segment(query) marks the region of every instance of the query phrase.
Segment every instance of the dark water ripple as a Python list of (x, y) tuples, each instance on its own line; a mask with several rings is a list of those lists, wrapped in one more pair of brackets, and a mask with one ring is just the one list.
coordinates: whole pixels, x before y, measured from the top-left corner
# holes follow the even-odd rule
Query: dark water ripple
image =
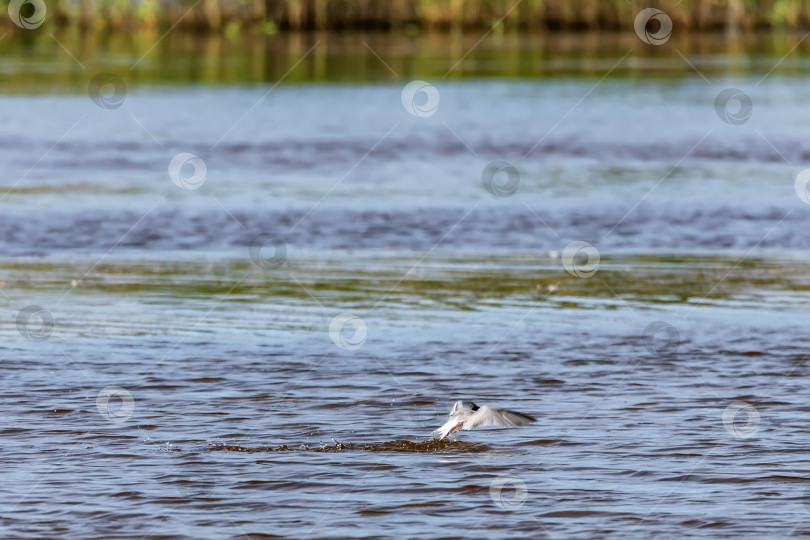
[[(207, 164), (225, 170), (236, 167), (244, 171), (267, 170), (278, 172), (322, 170), (327, 166), (349, 168), (360, 160), (381, 164), (419, 160), (434, 161), (471, 158), (469, 148), (457, 139), (448, 139), (446, 133), (437, 132), (428, 134), (415, 133), (407, 136), (393, 136), (367, 156), (377, 139), (368, 136), (353, 140), (339, 139), (222, 143), (213, 151), (204, 143), (191, 143), (186, 140), (163, 141), (164, 152), (149, 143), (137, 141), (70, 141), (58, 144), (46, 166), (59, 170), (107, 170), (113, 167), (118, 173), (155, 171), (155, 162), (167, 154), (188, 151), (207, 157)], [(662, 142), (652, 141), (642, 145), (635, 141), (582, 140), (580, 136), (570, 135), (534, 145), (525, 139), (510, 141), (487, 137), (475, 142), (476, 153), (518, 161), (575, 158), (585, 158), (615, 162), (621, 160), (643, 162), (678, 161), (686, 155), (696, 159), (724, 163), (781, 163), (786, 160), (798, 163), (810, 161), (810, 153), (799, 140), (780, 134), (774, 134), (770, 144), (754, 134), (745, 133), (732, 143), (715, 136), (693, 150), (696, 141), (690, 139)], [(0, 143), (21, 167), (27, 165), (31, 152), (46, 151), (59, 140), (0, 138)]]
[(259, 234), (269, 233), (284, 239), (291, 253), (313, 250), (388, 250), (425, 251), (436, 247), (471, 251), (535, 250), (560, 251), (572, 239), (585, 239), (602, 250), (671, 250), (691, 252), (722, 250), (744, 250), (752, 248), (808, 251), (810, 239), (804, 232), (810, 222), (810, 213), (802, 208), (766, 208), (755, 210), (725, 207), (681, 209), (650, 204), (627, 215), (629, 207), (553, 208), (539, 205), (477, 206), (474, 202), (468, 207), (429, 208), (406, 210), (358, 210), (319, 208), (311, 213), (305, 209), (226, 212), (218, 209), (192, 211), (165, 202), (142, 219), (146, 211), (89, 212), (81, 215), (60, 210), (43, 213), (10, 212), (0, 216), (0, 237), (9, 255), (34, 256), (75, 253), (100, 254), (114, 246), (126, 250), (159, 252), (215, 250), (243, 256)]

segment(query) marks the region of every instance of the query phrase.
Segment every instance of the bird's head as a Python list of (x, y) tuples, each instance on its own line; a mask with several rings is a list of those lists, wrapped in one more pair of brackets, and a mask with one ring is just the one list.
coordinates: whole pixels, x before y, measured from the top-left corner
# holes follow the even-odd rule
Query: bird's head
[(450, 413), (452, 415), (458, 412), (463, 409), (469, 409), (475, 412), (479, 407), (475, 403), (471, 401), (467, 401), (459, 400), (454, 405)]

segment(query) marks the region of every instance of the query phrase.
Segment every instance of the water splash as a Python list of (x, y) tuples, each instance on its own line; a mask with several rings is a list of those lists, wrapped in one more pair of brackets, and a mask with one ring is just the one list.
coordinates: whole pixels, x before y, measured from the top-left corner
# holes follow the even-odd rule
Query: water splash
[(322, 444), (316, 448), (305, 445), (298, 447), (292, 447), (287, 445), (251, 447), (227, 444), (209, 444), (208, 449), (214, 451), (242, 452), (247, 453), (276, 452), (311, 452), (334, 453), (348, 451), (411, 453), (479, 453), (488, 451), (491, 449), (487, 444), (462, 441), (436, 440), (427, 440), (419, 442), (404, 440), (398, 440), (375, 443), (356, 444), (352, 443), (342, 443), (333, 439), (334, 445)]

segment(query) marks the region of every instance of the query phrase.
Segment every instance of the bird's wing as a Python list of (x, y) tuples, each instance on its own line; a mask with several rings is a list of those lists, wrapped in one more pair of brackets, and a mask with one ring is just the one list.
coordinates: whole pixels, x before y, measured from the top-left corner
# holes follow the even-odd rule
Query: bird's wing
[(459, 423), (456, 418), (452, 417), (449, 420), (439, 428), (432, 433), (434, 438), (438, 435), (438, 439), (443, 439), (448, 436), (451, 430)]
[(491, 426), (492, 425), (508, 427), (523, 426), (535, 421), (535, 419), (525, 414), (487, 406), (482, 406), (475, 413), (464, 422), (462, 428), (468, 430), (479, 427)]
[(456, 414), (463, 409), (464, 409), (464, 402), (460, 400), (456, 401), (451, 409), (450, 414), (451, 418), (454, 414)]
[(466, 408), (462, 408), (461, 401), (457, 402), (458, 407), (454, 406), (446, 423), (433, 432), (433, 436), (440, 435), (439, 439), (445, 438), (458, 424), (462, 424), (474, 415), (473, 411)]

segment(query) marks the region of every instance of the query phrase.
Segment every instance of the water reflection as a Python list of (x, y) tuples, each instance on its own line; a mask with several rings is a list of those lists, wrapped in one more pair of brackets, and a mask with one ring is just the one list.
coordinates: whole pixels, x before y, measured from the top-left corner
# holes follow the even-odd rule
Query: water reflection
[(109, 34), (63, 30), (56, 33), (30, 32), (16, 34), (0, 41), (2, 92), (85, 92), (87, 81), (100, 71), (112, 71), (132, 85), (155, 84), (242, 84), (273, 83), (283, 78), (287, 82), (341, 82), (388, 81), (417, 78), (450, 79), (486, 77), (517, 78), (548, 78), (603, 75), (627, 52), (630, 60), (615, 67), (614, 74), (632, 77), (694, 77), (695, 71), (680, 55), (688, 56), (694, 67), (705, 73), (766, 73), (780, 57), (790, 54), (778, 67), (781, 74), (800, 74), (810, 72), (810, 42), (797, 43), (801, 37), (791, 33), (674, 35), (665, 47), (643, 47), (634, 34), (587, 33), (575, 34), (514, 34), (494, 35), (477, 45), (479, 33), (432, 33), (416, 35), (337, 33), (291, 33), (268, 36), (258, 33), (246, 33), (233, 40), (219, 35), (203, 36), (172, 31), (162, 39), (158, 33)]

